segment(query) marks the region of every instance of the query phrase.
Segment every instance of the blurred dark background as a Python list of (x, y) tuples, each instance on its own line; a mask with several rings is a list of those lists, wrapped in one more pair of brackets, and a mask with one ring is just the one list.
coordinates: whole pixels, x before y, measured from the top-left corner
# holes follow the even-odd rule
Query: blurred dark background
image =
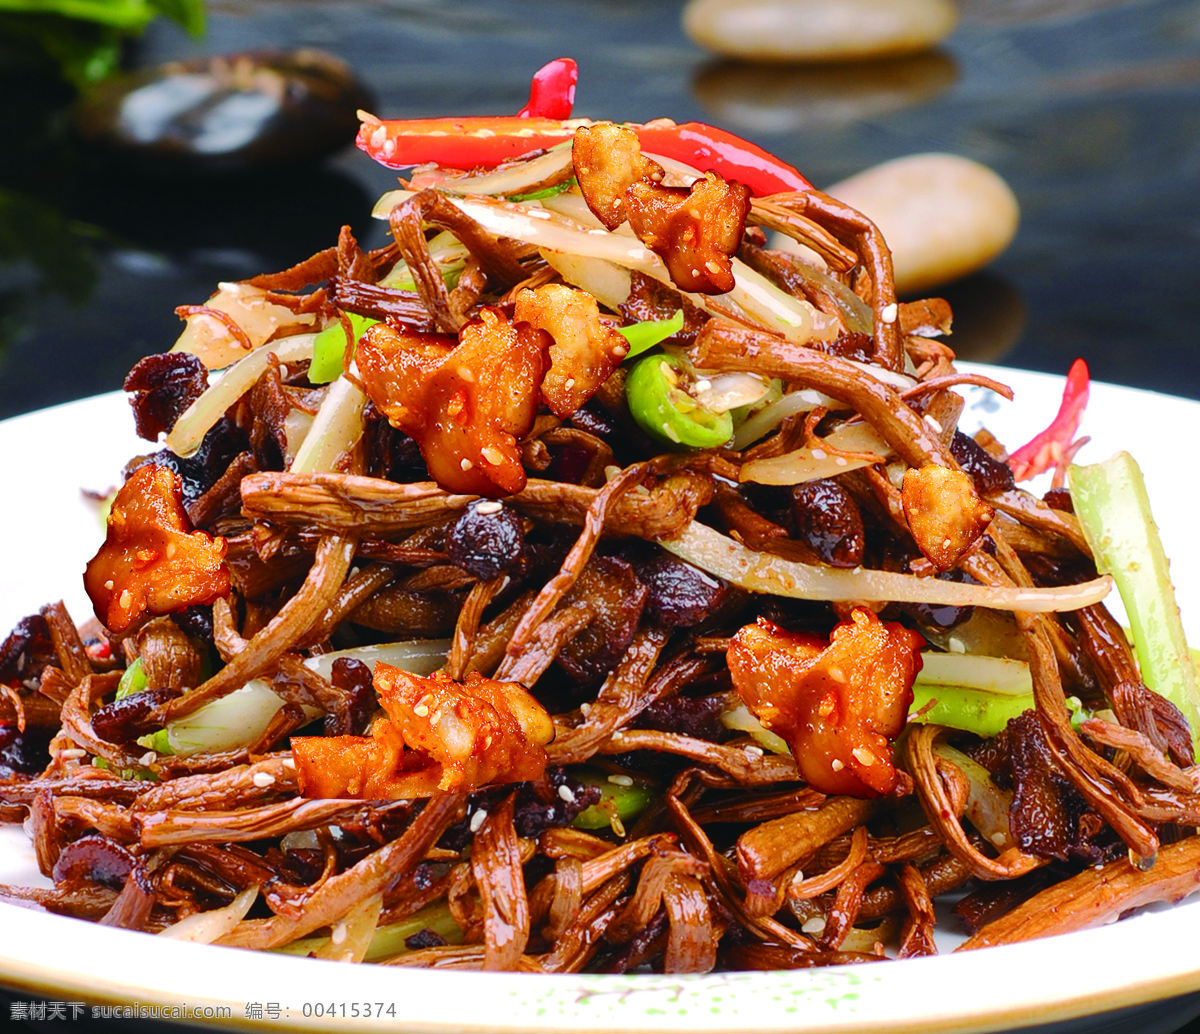
[[(1190, 0), (972, 0), (962, 3), (958, 28), (937, 48), (915, 56), (829, 66), (761, 65), (714, 58), (689, 41), (680, 25), (681, 2), (645, 0), (212, 0), (204, 34), (196, 38), (170, 20), (157, 20), (122, 53), (128, 68), (258, 47), (318, 47), (351, 63), (382, 116), (513, 113), (526, 101), (530, 74), (549, 58), (569, 54), (580, 62), (576, 115), (641, 121), (658, 116), (714, 122), (748, 137), (798, 166), (820, 187), (892, 157), (923, 151), (948, 151), (977, 159), (1000, 173), (1021, 201), (1022, 221), (1014, 244), (985, 270), (939, 289), (956, 307), (955, 346), (963, 357), (1061, 373), (1081, 354), (1097, 378), (1200, 398), (1200, 357), (1195, 310), (1200, 293), (1200, 3)], [(142, 355), (170, 347), (181, 327), (173, 308), (205, 301), (217, 282), (282, 268), (334, 242), (343, 223), (369, 242), (383, 239), (369, 217), (370, 203), (394, 178), (351, 146), (320, 164), (299, 160), (254, 178), (157, 178), (112, 167), (71, 131), (71, 89), (9, 57), (0, 67), (6, 114), (5, 143), (0, 149), (0, 417), (119, 387), (126, 370)]]

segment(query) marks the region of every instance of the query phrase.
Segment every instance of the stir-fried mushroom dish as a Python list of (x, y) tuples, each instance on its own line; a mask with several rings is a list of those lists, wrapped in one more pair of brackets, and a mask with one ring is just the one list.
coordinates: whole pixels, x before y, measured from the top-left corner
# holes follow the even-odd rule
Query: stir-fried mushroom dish
[[(568, 122), (569, 97), (536, 93), (520, 117), (399, 122), (364, 117), (359, 146), (407, 176), (375, 209), (390, 231), (386, 245), (366, 250), (347, 227), (330, 249), (179, 310), (187, 325), (174, 349), (142, 359), (126, 381), (139, 434), (155, 444), (129, 464), (85, 581), (97, 618), (78, 628), (60, 603), (24, 619), (0, 646), (0, 819), (25, 824), (51, 888), (0, 886), (0, 897), (105, 924), (232, 946), (413, 966), (542, 972), (793, 968), (935, 953), (933, 899), (953, 893), (968, 949), (1078, 928), (1195, 890), (1200, 859), (1195, 673), (1185, 652), (1146, 651), (1140, 637), (1174, 637), (1138, 609), (1171, 601), (1166, 578), (1143, 577), (1125, 600), (1132, 636), (1104, 607), (1113, 583), (1097, 529), (1140, 521), (1109, 466), (1070, 466), (1087, 372), (1072, 373), (1062, 419), (1011, 457), (991, 435), (958, 430), (964, 384), (1008, 396), (1005, 385), (956, 369), (943, 300), (897, 301), (888, 249), (873, 224), (752, 145), (703, 125)], [(1013, 471), (1051, 481), (1041, 496), (1019, 486)], [(808, 250), (778, 250), (778, 233)]]

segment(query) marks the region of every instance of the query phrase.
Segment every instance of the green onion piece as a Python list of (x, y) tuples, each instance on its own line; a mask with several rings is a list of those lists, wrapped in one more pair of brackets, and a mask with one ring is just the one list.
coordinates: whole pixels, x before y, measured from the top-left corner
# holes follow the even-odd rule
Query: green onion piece
[[(428, 928), (452, 945), (462, 943), (464, 933), (451, 916), (445, 902), (437, 902), (421, 909), (402, 921), (377, 927), (363, 961), (376, 962), (402, 954), (409, 951), (404, 941)], [(329, 935), (301, 939), (271, 950), (279, 953), (306, 956), (329, 943)]]
[(679, 309), (670, 319), (658, 321), (645, 321), (618, 328), (619, 332), (624, 336), (629, 343), (630, 347), (625, 360), (635, 357), (645, 352), (681, 331), (684, 323), (683, 309)]
[(1200, 754), (1200, 682), (1190, 656), (1170, 576), (1168, 563), (1151, 510), (1140, 468), (1129, 454), (1122, 452), (1103, 462), (1087, 466), (1071, 465), (1067, 476), (1075, 513), (1092, 548), (1098, 569), (1113, 576), (1128, 616), (1141, 675), (1147, 686), (1176, 705), (1190, 725), (1194, 747)]
[(514, 202), (537, 200), (558, 195), (569, 190), (577, 183), (573, 177), (559, 184), (528, 193), (509, 195), (507, 200)]
[[(344, 328), (340, 321), (325, 328), (316, 335), (313, 344), (313, 356), (308, 373), (309, 381), (314, 384), (325, 384), (337, 379), (343, 373), (346, 347), (346, 336)], [(379, 321), (353, 313), (347, 313), (353, 329), (354, 339), (356, 343), (366, 330)]]
[(170, 756), (176, 754), (170, 743), (168, 730), (164, 728), (142, 736), (138, 738), (137, 743), (141, 746), (153, 751), (159, 755)]
[(647, 807), (657, 792), (654, 787), (627, 776), (613, 776), (596, 769), (581, 768), (571, 770), (571, 775), (586, 787), (597, 787), (600, 791), (600, 800), (580, 813), (571, 824), (578, 828), (589, 829), (612, 828), (619, 836), (624, 834), (623, 822), (635, 817)]
[(115, 695), (115, 700), (120, 700), (126, 697), (144, 691), (149, 687), (140, 656), (132, 662), (125, 670), (120, 679)]

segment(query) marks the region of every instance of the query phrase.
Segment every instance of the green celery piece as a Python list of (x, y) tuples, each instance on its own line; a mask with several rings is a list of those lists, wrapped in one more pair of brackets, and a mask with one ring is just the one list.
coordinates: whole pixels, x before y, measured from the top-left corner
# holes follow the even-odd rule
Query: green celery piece
[(1178, 706), (1191, 728), (1194, 748), (1200, 753), (1200, 682), (1189, 651), (1169, 572), (1169, 566), (1151, 510), (1141, 470), (1129, 454), (1122, 452), (1099, 464), (1070, 466), (1067, 478), (1075, 513), (1092, 548), (1098, 569), (1113, 576), (1128, 616), (1141, 675), (1145, 685)]
[(623, 361), (633, 358), (647, 351), (682, 330), (684, 321), (683, 310), (679, 308), (671, 319), (659, 321), (644, 321), (617, 329), (629, 343), (630, 348)]
[[(309, 381), (314, 384), (325, 384), (337, 379), (343, 373), (343, 361), (346, 343), (346, 334), (340, 321), (325, 328), (317, 334), (313, 344), (313, 357), (308, 373)], [(356, 344), (366, 329), (379, 321), (353, 313), (347, 313), (351, 323)]]
[[(399, 955), (409, 950), (404, 941), (425, 929), (429, 929), (441, 936), (447, 943), (458, 944), (462, 942), (464, 934), (449, 912), (445, 902), (436, 902), (414, 913), (408, 918), (395, 923), (377, 927), (363, 961), (376, 962)], [(329, 942), (329, 936), (318, 936), (301, 939), (271, 950), (279, 953), (304, 956)]]
[[(934, 724), (965, 731), (987, 738), (996, 736), (1003, 731), (1009, 721), (1026, 711), (1036, 709), (1032, 693), (1000, 693), (969, 687), (922, 683), (918, 680), (913, 687), (914, 700), (909, 710), (909, 720), (917, 723)], [(1087, 715), (1075, 699), (1071, 697), (1068, 701), (1072, 724), (1077, 725)]]

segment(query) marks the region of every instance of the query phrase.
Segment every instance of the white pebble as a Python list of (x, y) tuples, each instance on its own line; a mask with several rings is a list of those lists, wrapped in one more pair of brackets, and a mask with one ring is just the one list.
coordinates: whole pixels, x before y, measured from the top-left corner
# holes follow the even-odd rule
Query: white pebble
[(722, 55), (763, 61), (824, 62), (913, 53), (929, 48), (948, 36), (957, 22), (957, 10), (952, 0), (690, 0), (683, 10), (683, 30), (697, 45)]
[(892, 252), (896, 289), (902, 295), (910, 295), (978, 270), (1004, 251), (1015, 236), (1019, 220), (1019, 205), (1010, 188), (996, 172), (966, 157), (940, 153), (926, 153), (899, 158), (871, 168), (828, 188), (828, 193), (868, 216), (878, 227)]

